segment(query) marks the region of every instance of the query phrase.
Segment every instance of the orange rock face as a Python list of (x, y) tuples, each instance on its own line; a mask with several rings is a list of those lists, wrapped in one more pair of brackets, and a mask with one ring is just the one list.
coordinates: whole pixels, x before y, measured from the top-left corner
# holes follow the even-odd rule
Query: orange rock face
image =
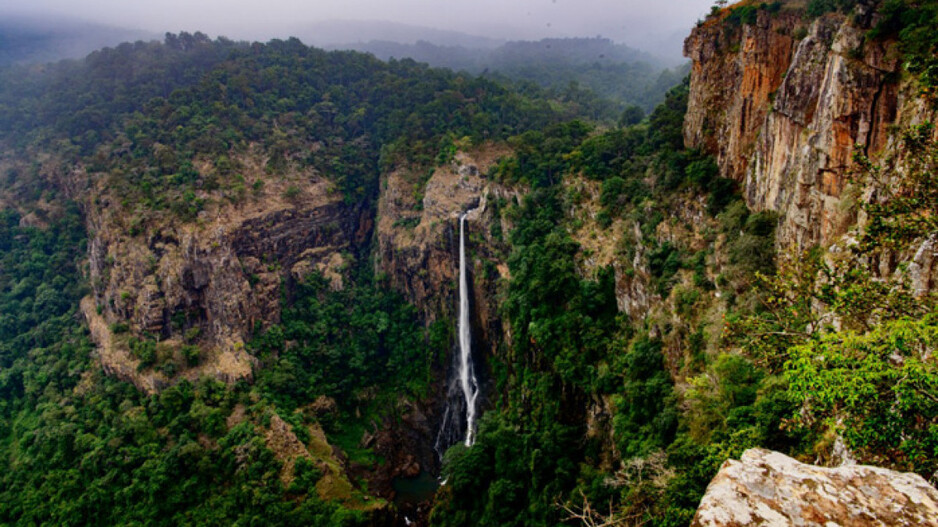
[(745, 172), (751, 147), (768, 114), (772, 95), (777, 89), (789, 67), (794, 45), (789, 29), (797, 23), (798, 16), (789, 13), (771, 16), (766, 12), (760, 12), (756, 24), (733, 28), (726, 24), (708, 24), (695, 29), (685, 42), (685, 55), (692, 59), (691, 89), (684, 129), (685, 141), (689, 147), (705, 149), (716, 156), (725, 176), (739, 180)]
[[(761, 11), (756, 24), (733, 29), (728, 23), (707, 24), (694, 30), (685, 43), (685, 54), (693, 60), (688, 112), (684, 132), (686, 146), (703, 149), (715, 156), (724, 176), (740, 182), (750, 209), (778, 211), (782, 219), (778, 233), (779, 245), (801, 247), (832, 242), (856, 222), (855, 213), (840, 204), (857, 150), (874, 157), (888, 145), (889, 126), (897, 121), (903, 103), (896, 80), (897, 54), (890, 43), (862, 42), (865, 28), (839, 14), (829, 14), (808, 23), (798, 12), (769, 13)], [(792, 36), (799, 32), (807, 32), (799, 41)]]

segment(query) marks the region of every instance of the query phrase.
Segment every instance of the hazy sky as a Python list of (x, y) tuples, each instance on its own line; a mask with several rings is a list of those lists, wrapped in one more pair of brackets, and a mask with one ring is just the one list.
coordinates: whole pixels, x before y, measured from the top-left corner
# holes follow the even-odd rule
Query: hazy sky
[(626, 0), (261, 0), (29, 0), (28, 7), (16, 0), (0, 0), (0, 6), (18, 10), (80, 17), (89, 20), (160, 33), (167, 31), (203, 31), (213, 36), (223, 35), (236, 39), (265, 39), (290, 36), (290, 31), (304, 23), (331, 20), (381, 20), (434, 27), (498, 38), (531, 38), (602, 35), (654, 53), (662, 40), (674, 40), (675, 34), (686, 34), (697, 19), (704, 16), (714, 0), (674, 0), (666, 1)]

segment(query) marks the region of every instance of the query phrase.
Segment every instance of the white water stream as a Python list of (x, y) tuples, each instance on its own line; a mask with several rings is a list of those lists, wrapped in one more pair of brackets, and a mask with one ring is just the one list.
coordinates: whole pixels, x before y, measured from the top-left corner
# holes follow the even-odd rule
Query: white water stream
[(471, 330), (469, 296), (469, 286), (466, 267), (465, 242), (465, 229), (466, 213), (459, 217), (460, 232), (459, 267), (459, 320), (458, 324), (459, 342), (459, 361), (458, 376), (460, 385), (466, 405), (466, 427), (465, 444), (468, 448), (474, 443), (475, 431), (476, 399), (479, 393), (478, 382), (474, 372), (471, 357)]
[(459, 442), (470, 448), (475, 442), (478, 399), (481, 390), (472, 359), (471, 288), (466, 251), (466, 228), (467, 214), (463, 213), (459, 215), (459, 226), (458, 317), (457, 321), (458, 347), (452, 354), (451, 368), (448, 374), (448, 384), (444, 408), (444, 412), (434, 447), (441, 459), (447, 449)]

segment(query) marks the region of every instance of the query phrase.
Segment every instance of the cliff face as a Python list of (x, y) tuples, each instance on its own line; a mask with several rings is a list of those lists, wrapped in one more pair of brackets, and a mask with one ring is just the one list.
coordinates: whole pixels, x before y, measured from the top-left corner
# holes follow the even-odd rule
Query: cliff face
[(692, 59), (691, 84), (684, 130), (685, 142), (689, 147), (706, 149), (716, 157), (724, 175), (739, 180), (745, 173), (754, 142), (770, 110), (770, 97), (778, 88), (790, 65), (795, 42), (790, 31), (799, 23), (800, 17), (794, 13), (785, 13), (774, 16), (760, 10), (757, 23), (734, 29), (731, 25), (713, 19), (695, 29), (685, 42), (684, 55)]
[(516, 199), (520, 192), (488, 180), (485, 175), (501, 157), (508, 154), (507, 148), (488, 145), (472, 151), (458, 153), (450, 164), (437, 168), (421, 186), (419, 175), (400, 170), (388, 175), (378, 206), (376, 270), (387, 275), (393, 287), (401, 292), (423, 312), (429, 322), (442, 315), (455, 318), (459, 255), (458, 216), (463, 212), (469, 212), (467, 224), (467, 255), (471, 259), (469, 270), (474, 288), (472, 302), (477, 341), (487, 345), (493, 352), (504, 330), (497, 314), (496, 279), (507, 277), (509, 271), (503, 261), (508, 252), (504, 241), (492, 234), (494, 223), (498, 224), (496, 232), (508, 233), (511, 229), (497, 213), (498, 203)]
[[(798, 13), (759, 11), (757, 23), (734, 29), (727, 24), (712, 20), (695, 29), (685, 43), (685, 54), (693, 60), (689, 106), (684, 131), (686, 146), (707, 150), (716, 157), (723, 175), (739, 182), (749, 206), (756, 210), (768, 209), (780, 212), (779, 245), (801, 247), (832, 242), (856, 222), (856, 212), (844, 204), (844, 193), (856, 151), (875, 157), (889, 144), (889, 125), (912, 119), (921, 109), (910, 103), (899, 88), (895, 46), (886, 42), (864, 42), (863, 35), (872, 22), (862, 16), (866, 8), (860, 5), (861, 17), (851, 18), (832, 13), (808, 22)], [(794, 35), (805, 34), (799, 41)]]
[(139, 357), (131, 353), (130, 337), (157, 339), (156, 355), (176, 355), (184, 344), (198, 348), (198, 359), (176, 358), (175, 364), (197, 365), (182, 372), (182, 377), (193, 378), (206, 374), (228, 382), (251, 376), (252, 359), (244, 350), (244, 343), (256, 327), (264, 327), (279, 320), (282, 286), (302, 278), (314, 269), (323, 273), (337, 287), (342, 287), (342, 273), (357, 247), (370, 233), (370, 220), (359, 207), (346, 205), (327, 181), (314, 178), (291, 193), (285, 193), (286, 183), (271, 182), (263, 193), (239, 204), (225, 203), (206, 209), (194, 223), (167, 221), (148, 226), (141, 235), (131, 236), (124, 227), (126, 218), (111, 211), (106, 188), (98, 188), (99, 206), (90, 207), (89, 273), (95, 291), (82, 305), (91, 324), (105, 370), (131, 381), (152, 393), (171, 382), (176, 372), (157, 366), (141, 371)]

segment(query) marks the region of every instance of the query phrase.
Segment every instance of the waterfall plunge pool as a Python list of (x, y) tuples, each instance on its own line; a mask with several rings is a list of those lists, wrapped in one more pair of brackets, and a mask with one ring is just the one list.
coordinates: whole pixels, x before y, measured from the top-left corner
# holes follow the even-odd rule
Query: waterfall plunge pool
[(432, 500), (436, 492), (440, 486), (440, 481), (431, 474), (425, 471), (421, 471), (419, 475), (413, 478), (404, 478), (400, 477), (396, 478), (392, 481), (392, 486), (396, 494), (394, 501), (397, 504), (410, 504), (414, 505)]

